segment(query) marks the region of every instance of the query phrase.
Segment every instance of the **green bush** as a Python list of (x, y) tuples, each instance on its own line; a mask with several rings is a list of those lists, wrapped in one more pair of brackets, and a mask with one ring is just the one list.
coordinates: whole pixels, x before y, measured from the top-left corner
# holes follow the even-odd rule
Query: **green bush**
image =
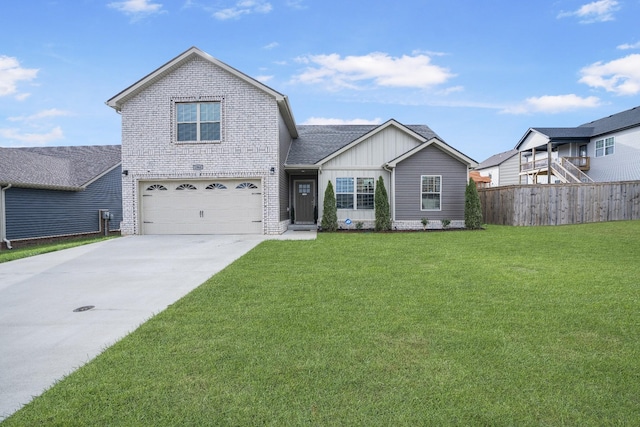
[(480, 200), (475, 182), (470, 177), (465, 194), (465, 227), (469, 229), (481, 229), (483, 220)]
[(324, 195), (323, 212), (322, 220), (321, 225), (323, 231), (335, 231), (338, 229), (337, 218), (337, 207), (335, 195), (332, 183), (329, 181)]
[(375, 208), (375, 231), (386, 231), (391, 230), (391, 222), (389, 202), (388, 197), (383, 178), (380, 176), (376, 185), (374, 200)]

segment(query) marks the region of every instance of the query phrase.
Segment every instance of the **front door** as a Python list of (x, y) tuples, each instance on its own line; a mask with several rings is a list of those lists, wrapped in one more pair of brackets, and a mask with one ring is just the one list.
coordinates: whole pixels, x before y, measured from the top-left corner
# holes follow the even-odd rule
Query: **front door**
[(297, 224), (313, 224), (315, 220), (314, 216), (315, 196), (315, 182), (312, 180), (297, 180), (294, 182), (295, 196), (295, 205), (294, 222)]

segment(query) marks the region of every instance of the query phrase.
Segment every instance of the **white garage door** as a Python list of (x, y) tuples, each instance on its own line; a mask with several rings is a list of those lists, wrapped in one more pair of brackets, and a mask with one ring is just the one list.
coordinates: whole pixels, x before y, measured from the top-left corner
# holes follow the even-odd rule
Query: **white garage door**
[(141, 182), (141, 222), (143, 234), (262, 234), (262, 192), (260, 180), (242, 179), (238, 180), (180, 181)]

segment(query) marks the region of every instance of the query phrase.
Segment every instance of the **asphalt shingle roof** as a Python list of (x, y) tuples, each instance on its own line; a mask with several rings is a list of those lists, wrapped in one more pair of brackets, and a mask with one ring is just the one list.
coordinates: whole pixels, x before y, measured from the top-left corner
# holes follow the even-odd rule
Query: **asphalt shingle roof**
[(475, 169), (482, 169), (499, 165), (501, 164), (515, 155), (519, 152), (516, 148), (511, 150), (496, 154), (490, 157), (479, 164)]
[[(289, 165), (311, 165), (316, 163), (380, 126), (381, 125), (299, 125), (297, 128), (299, 136), (292, 144), (286, 162)], [(425, 125), (407, 125), (406, 127), (426, 138), (428, 140), (435, 137), (439, 139), (438, 135)]]
[(537, 127), (531, 128), (547, 136), (551, 139), (559, 140), (564, 139), (587, 139), (608, 133), (633, 127), (640, 126), (640, 107), (634, 107), (634, 108), (587, 123), (581, 125), (577, 127), (559, 128)]
[(0, 184), (4, 185), (11, 184), (18, 187), (49, 188), (79, 190), (85, 185), (97, 177), (111, 169), (121, 162), (121, 145), (106, 145), (104, 146), (72, 146), (52, 147), (0, 148)]

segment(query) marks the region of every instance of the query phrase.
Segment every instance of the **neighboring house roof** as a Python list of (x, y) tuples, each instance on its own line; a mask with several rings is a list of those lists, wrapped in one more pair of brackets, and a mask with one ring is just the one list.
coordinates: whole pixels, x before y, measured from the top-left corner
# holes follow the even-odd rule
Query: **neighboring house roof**
[(469, 172), (469, 177), (477, 184), (475, 185), (482, 184), (490, 184), (491, 182), (491, 177), (487, 176), (483, 176), (476, 170)]
[(286, 164), (290, 166), (311, 165), (320, 165), (367, 138), (390, 126), (394, 126), (402, 130), (413, 134), (424, 142), (435, 141), (443, 148), (470, 163), (476, 162), (451, 147), (442, 141), (435, 132), (425, 125), (403, 125), (394, 120), (390, 120), (380, 125), (298, 125), (298, 137), (291, 145)]
[(154, 83), (172, 71), (195, 57), (199, 57), (223, 69), (238, 78), (269, 94), (274, 97), (288, 129), (293, 138), (297, 137), (295, 120), (287, 96), (280, 93), (249, 76), (204, 52), (196, 47), (192, 47), (186, 51), (111, 98), (105, 102), (107, 105), (113, 108), (117, 111), (121, 110), (123, 104), (129, 99), (141, 91)]
[(77, 191), (82, 190), (88, 185), (103, 175), (121, 164), (121, 145), (107, 145), (105, 146), (71, 146), (49, 147), (9, 148), (0, 148), (0, 185), (11, 185), (16, 187), (39, 188)]
[(483, 169), (497, 166), (508, 160), (518, 153), (518, 150), (514, 149), (500, 153), (496, 154), (490, 157), (479, 164), (475, 169)]
[(582, 128), (593, 128), (591, 136), (593, 137), (616, 131), (618, 131), (634, 127), (640, 126), (640, 107), (634, 107), (634, 108), (587, 123), (579, 126)]
[(633, 107), (635, 108), (618, 113), (575, 127), (552, 128), (548, 127), (533, 127), (528, 130), (515, 146), (517, 150), (532, 132), (537, 132), (546, 136), (552, 142), (556, 142), (560, 145), (572, 141), (583, 141), (587, 142), (592, 138), (602, 135), (627, 129), (640, 126), (640, 107)]

